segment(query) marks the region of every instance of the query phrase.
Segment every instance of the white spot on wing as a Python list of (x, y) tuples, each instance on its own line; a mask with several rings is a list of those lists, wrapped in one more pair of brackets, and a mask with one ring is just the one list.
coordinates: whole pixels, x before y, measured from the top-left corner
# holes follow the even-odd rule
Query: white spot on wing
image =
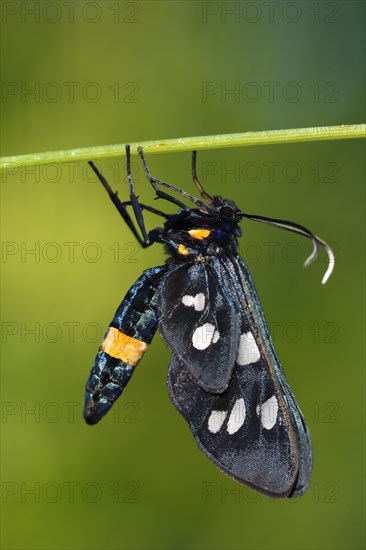
[(277, 419), (278, 409), (278, 401), (274, 395), (266, 401), (261, 405), (261, 423), (264, 428), (268, 430), (272, 429), (275, 424)]
[(193, 306), (196, 311), (203, 311), (205, 306), (205, 295), (202, 293), (198, 293), (198, 294), (194, 296), (188, 295), (184, 295), (182, 298), (182, 303), (188, 307), (192, 307)]
[(182, 298), (182, 303), (188, 307), (192, 306), (193, 304), (193, 300), (194, 300), (193, 296), (188, 295), (184, 295)]
[(192, 336), (192, 342), (194, 347), (199, 350), (203, 350), (210, 346), (212, 343), (216, 343), (220, 336), (218, 331), (216, 330), (214, 325), (210, 323), (205, 323), (205, 324), (197, 328), (194, 332)]
[(260, 359), (260, 353), (253, 335), (250, 331), (241, 335), (239, 345), (237, 360), (238, 365), (242, 366), (247, 365), (254, 363)]
[(208, 428), (211, 433), (218, 433), (223, 424), (227, 415), (227, 411), (219, 411), (213, 410), (209, 418), (208, 423)]
[(240, 429), (244, 422), (246, 413), (245, 403), (243, 398), (239, 398), (235, 403), (231, 412), (228, 423), (227, 430), (228, 434), (234, 434)]
[(194, 299), (194, 307), (196, 311), (203, 311), (205, 306), (205, 295), (202, 293), (200, 293), (196, 295)]

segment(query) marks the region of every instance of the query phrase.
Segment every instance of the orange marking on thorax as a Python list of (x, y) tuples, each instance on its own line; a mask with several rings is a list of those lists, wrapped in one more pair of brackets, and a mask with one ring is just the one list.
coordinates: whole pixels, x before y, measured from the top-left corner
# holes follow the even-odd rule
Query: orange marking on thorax
[(183, 244), (179, 244), (178, 249), (178, 253), (185, 256), (189, 255), (189, 251), (188, 250)]
[(144, 342), (127, 335), (113, 327), (109, 327), (108, 332), (100, 348), (109, 355), (126, 363), (132, 366), (136, 366), (147, 349), (147, 344)]
[(210, 235), (211, 231), (206, 229), (192, 229), (194, 230), (189, 230), (188, 232), (192, 238), (199, 240), (202, 240), (206, 238)]

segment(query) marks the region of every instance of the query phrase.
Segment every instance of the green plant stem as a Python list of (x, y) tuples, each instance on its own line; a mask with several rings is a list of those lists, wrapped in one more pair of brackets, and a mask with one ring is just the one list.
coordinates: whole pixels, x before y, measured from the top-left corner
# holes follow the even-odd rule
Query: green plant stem
[[(142, 147), (148, 155), (166, 152), (176, 152), (218, 148), (247, 146), (284, 143), (293, 143), (311, 141), (349, 139), (366, 137), (366, 124), (355, 124), (351, 125), (344, 125), (293, 129), (275, 130), (206, 136), (147, 141), (136, 143), (131, 143), (131, 154), (136, 154), (138, 145)], [(64, 150), (4, 157), (0, 158), (0, 170), (7, 169), (16, 172), (18, 167), (23, 167), (42, 164), (83, 161), (120, 157), (125, 155), (125, 144), (117, 144)]]

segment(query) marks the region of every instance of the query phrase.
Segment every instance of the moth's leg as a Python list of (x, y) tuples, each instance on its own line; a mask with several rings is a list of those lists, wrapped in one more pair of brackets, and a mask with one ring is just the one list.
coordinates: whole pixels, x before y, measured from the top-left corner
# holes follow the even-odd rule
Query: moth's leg
[[(139, 204), (142, 210), (146, 210), (160, 216), (166, 218), (164, 219), (169, 219), (175, 216), (177, 214), (169, 214), (148, 205), (142, 204), (144, 203), (139, 202)], [(128, 206), (132, 206), (132, 205), (131, 201), (126, 201), (121, 204), (125, 207)]]
[(197, 151), (192, 151), (192, 178), (202, 197), (210, 204), (212, 204), (213, 200), (213, 199), (209, 194), (205, 192), (202, 185), (199, 181), (197, 177), (196, 171), (196, 167)]
[(114, 315), (96, 358), (86, 385), (84, 412), (84, 418), (88, 424), (96, 424), (108, 412), (112, 405), (121, 394), (131, 377), (135, 368), (144, 354), (156, 331), (158, 325), (158, 321), (156, 308), (158, 284), (167, 269), (164, 265), (146, 270), (130, 289)]
[(138, 232), (132, 219), (126, 209), (126, 205), (130, 203), (122, 203), (118, 197), (118, 193), (113, 191), (107, 181), (94, 164), (93, 162), (89, 161), (89, 164), (108, 193), (113, 203), (116, 207), (118, 211), (142, 247), (146, 247), (153, 243), (145, 241), (147, 239), (142, 239)]
[(175, 214), (169, 214), (162, 212), (162, 211), (148, 205), (142, 204), (144, 203), (139, 203), (142, 209), (142, 210), (146, 210), (150, 212), (165, 218), (168, 219), (172, 218), (171, 217), (175, 216)]
[(177, 193), (183, 197), (189, 200), (195, 204), (200, 208), (207, 210), (207, 205), (199, 199), (174, 186), (155, 177), (151, 175), (145, 159), (142, 147), (138, 147), (138, 151), (142, 160), (144, 170), (147, 177), (154, 190), (157, 195), (157, 197), (172, 202), (181, 208), (185, 210), (189, 209), (186, 205), (177, 199), (164, 192), (159, 189), (158, 185), (162, 185), (168, 189)]
[[(158, 233), (155, 229), (147, 234), (143, 215), (143, 210), (146, 210), (168, 219), (172, 218), (175, 214), (167, 214), (153, 207), (140, 203), (136, 194), (130, 166), (130, 146), (126, 144), (126, 154), (127, 174), (130, 191), (130, 201), (121, 202), (117, 192), (113, 192), (107, 181), (94, 164), (93, 162), (89, 161), (89, 164), (108, 193), (112, 201), (128, 226), (142, 247), (149, 247), (155, 240)], [(142, 234), (142, 239), (138, 232), (132, 219), (125, 206), (132, 206), (134, 211), (136, 221)]]
[[(163, 217), (167, 220), (163, 226), (167, 229), (173, 227), (177, 223), (185, 219), (189, 216), (189, 210), (181, 210), (177, 213), (173, 214), (168, 214), (149, 206), (139, 202), (142, 210), (146, 210), (155, 214), (159, 215)], [(148, 232), (149, 243), (153, 244), (161, 233), (161, 229), (162, 228), (158, 227)], [(123, 206), (131, 206), (131, 201), (127, 201), (123, 203)]]
[(128, 182), (130, 190), (130, 201), (134, 211), (136, 221), (141, 232), (144, 242), (149, 245), (150, 244), (149, 238), (146, 231), (145, 223), (142, 211), (141, 205), (139, 204), (138, 197), (136, 196), (134, 184), (131, 171), (130, 156), (130, 145), (126, 145), (126, 165)]

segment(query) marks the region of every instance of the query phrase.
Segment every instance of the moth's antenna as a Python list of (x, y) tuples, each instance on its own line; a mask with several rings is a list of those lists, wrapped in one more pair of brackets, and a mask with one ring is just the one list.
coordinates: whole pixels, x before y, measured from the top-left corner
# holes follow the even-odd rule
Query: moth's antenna
[(325, 241), (318, 237), (316, 237), (318, 241), (323, 247), (326, 251), (328, 255), (329, 261), (328, 268), (322, 279), (322, 284), (325, 284), (333, 271), (335, 263), (335, 257), (333, 252), (331, 248)]
[(325, 284), (329, 278), (334, 268), (335, 260), (334, 254), (330, 246), (323, 240), (319, 237), (313, 234), (310, 230), (299, 224), (293, 222), (265, 217), (257, 215), (251, 215), (242, 213), (242, 216), (251, 220), (269, 224), (281, 229), (300, 234), (312, 240), (313, 246), (313, 250), (311, 254), (304, 263), (304, 267), (309, 266), (318, 256), (318, 244), (320, 244), (325, 250), (328, 256), (329, 262), (327, 270), (324, 275), (322, 280), (322, 284)]

